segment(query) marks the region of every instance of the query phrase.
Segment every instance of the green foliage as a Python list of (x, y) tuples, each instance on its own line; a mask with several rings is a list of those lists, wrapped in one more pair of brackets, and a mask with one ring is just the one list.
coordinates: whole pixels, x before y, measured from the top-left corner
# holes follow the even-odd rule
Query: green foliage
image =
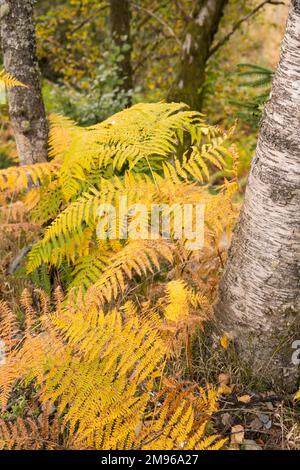
[[(265, 104), (269, 97), (270, 93), (273, 76), (273, 71), (267, 68), (252, 64), (238, 64), (237, 76), (242, 79), (238, 86), (245, 88), (248, 98), (247, 97), (242, 101), (236, 101), (232, 100), (231, 103), (240, 109), (237, 114), (237, 117), (248, 124), (253, 128), (257, 128), (259, 125)], [(253, 89), (255, 92), (255, 97), (250, 95)]]
[(123, 49), (130, 47), (124, 44), (121, 49), (111, 42), (103, 45), (105, 52), (103, 52), (101, 62), (96, 62), (93, 77), (87, 81), (82, 78), (80, 87), (59, 85), (48, 82), (44, 88), (44, 96), (47, 109), (53, 113), (60, 113), (71, 118), (81, 125), (92, 125), (100, 122), (123, 109), (128, 101), (132, 96), (133, 90), (127, 93), (122, 89), (123, 80), (118, 77), (118, 65), (122, 59)]
[(0, 153), (0, 170), (5, 169), (14, 165), (15, 163), (14, 159), (11, 158), (7, 155), (3, 153)]
[(51, 294), (51, 281), (48, 266), (42, 264), (39, 268), (32, 272), (29, 278), (34, 284), (36, 286), (44, 291), (50, 296)]

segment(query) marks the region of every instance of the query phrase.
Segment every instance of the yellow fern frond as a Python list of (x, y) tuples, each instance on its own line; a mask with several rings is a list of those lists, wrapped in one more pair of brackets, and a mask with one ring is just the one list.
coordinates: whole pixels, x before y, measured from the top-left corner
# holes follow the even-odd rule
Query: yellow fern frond
[[(140, 442), (140, 448), (144, 450), (157, 450), (161, 449), (176, 450), (188, 449), (189, 450), (217, 450), (223, 447), (227, 440), (221, 438), (217, 435), (208, 435), (206, 430), (208, 422), (208, 417), (203, 416), (201, 420), (198, 419), (199, 412), (207, 405), (207, 398), (203, 403), (194, 387), (182, 390), (177, 386), (172, 390), (163, 390), (159, 395), (161, 406), (154, 409), (155, 416), (149, 416), (149, 425), (144, 428), (139, 436)], [(215, 406), (214, 402), (211, 406)]]
[(294, 400), (299, 400), (300, 398), (300, 388), (296, 394), (295, 393)]
[(72, 142), (72, 136), (77, 132), (78, 128), (75, 122), (69, 118), (58, 114), (51, 114), (49, 117), (50, 130), (49, 133), (49, 157), (54, 158), (63, 158), (66, 151), (70, 146)]
[(0, 72), (0, 87), (5, 87), (10, 88), (18, 86), (20, 87), (24, 87), (28, 88), (27, 85), (24, 84), (13, 77), (8, 73), (3, 70), (1, 71)]
[(119, 294), (124, 292), (127, 284), (126, 281), (130, 280), (135, 275), (144, 275), (148, 272), (152, 273), (154, 269), (159, 270), (162, 261), (166, 261), (171, 264), (173, 259), (172, 249), (172, 245), (162, 240), (157, 241), (145, 240), (133, 240), (126, 245), (123, 249), (111, 258), (109, 266), (97, 281), (91, 288), (92, 292), (97, 292), (98, 297), (101, 302), (110, 301), (117, 298)]
[(4, 170), (0, 170), (0, 190), (4, 192), (4, 190), (13, 192), (18, 193), (34, 184), (34, 185), (43, 183), (43, 182), (51, 180), (55, 175), (60, 166), (59, 162), (54, 161), (52, 162), (48, 162), (31, 165), (27, 165), (20, 167), (11, 167)]
[[(54, 313), (49, 312), (49, 298), (39, 291), (42, 314), (38, 323), (31, 321), (36, 318), (29, 293), (25, 292), (22, 297), (25, 313), (30, 319), (23, 340), (15, 344), (7, 356), (5, 363), (0, 365), (0, 399), (5, 409), (13, 384), (18, 380), (34, 385), (40, 401), (47, 407), (38, 423), (28, 419), (19, 419), (14, 423), (0, 422), (0, 445), (1, 449), (56, 448), (60, 440), (66, 448), (121, 449), (212, 449), (221, 448), (225, 442), (215, 435), (209, 435), (206, 429), (209, 418), (217, 409), (218, 393), (213, 388), (201, 389), (195, 386), (188, 387), (181, 383), (170, 390), (156, 391), (156, 381), (163, 374), (167, 349), (160, 333), (160, 326), (139, 313), (138, 308), (131, 302), (127, 302), (120, 311), (115, 309), (105, 313), (96, 306), (97, 295), (93, 298), (91, 293), (85, 302), (73, 309), (60, 304)], [(49, 417), (48, 411), (54, 403), (57, 409), (55, 417)], [(63, 437), (57, 419), (62, 419), (63, 427), (67, 432)]]

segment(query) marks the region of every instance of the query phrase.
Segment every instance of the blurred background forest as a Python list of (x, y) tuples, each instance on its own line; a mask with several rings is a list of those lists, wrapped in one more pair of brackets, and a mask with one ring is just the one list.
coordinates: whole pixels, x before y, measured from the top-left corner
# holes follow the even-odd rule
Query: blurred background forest
[[(195, 2), (191, 0), (141, 1), (131, 2), (131, 19), (125, 21), (120, 10), (117, 16), (115, 27), (129, 32), (130, 36), (124, 35), (119, 44), (114, 40), (111, 23), (109, 2), (96, 0), (37, 0), (36, 5), (36, 18), (38, 57), (42, 76), (44, 102), (48, 113), (60, 113), (73, 119), (81, 125), (90, 125), (101, 121), (123, 108), (129, 103), (158, 101), (167, 99), (177, 78), (188, 29)], [(278, 61), (279, 49), (287, 14), (287, 6), (279, 2), (272, 2), (229, 0), (214, 39), (211, 50), (227, 39), (207, 60), (205, 80), (198, 91), (202, 96), (201, 110), (211, 124), (231, 126), (238, 118), (239, 132), (237, 142), (241, 155), (241, 175), (246, 175), (250, 159), (255, 146), (257, 127), (262, 106), (269, 92), (271, 74)], [(4, 168), (17, 158), (7, 112), (5, 94), (2, 90), (1, 101), (0, 168)], [(124, 65), (129, 67), (129, 77), (124, 80), (119, 71)], [(251, 64), (241, 69), (238, 64)], [(263, 67), (257, 71), (252, 66)]]

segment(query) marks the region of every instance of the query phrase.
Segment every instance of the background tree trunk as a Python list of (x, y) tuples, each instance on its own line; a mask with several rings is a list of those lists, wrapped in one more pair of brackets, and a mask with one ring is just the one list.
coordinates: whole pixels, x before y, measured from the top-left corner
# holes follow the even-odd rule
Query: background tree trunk
[(244, 206), (235, 233), (220, 288), (220, 299), (217, 308), (217, 315), (224, 331), (232, 331), (240, 357), (255, 373), (291, 389), (295, 386), (298, 372), (297, 366), (292, 364), (292, 342), (300, 338), (300, 136), (300, 0), (294, 0), (291, 4), (279, 64), (274, 81), (270, 100), (266, 106), (262, 122), (255, 156), (253, 160), (244, 202)]
[(115, 43), (120, 49), (123, 59), (118, 64), (118, 77), (122, 83), (121, 87), (122, 91), (129, 94), (126, 105), (131, 106), (131, 97), (129, 92), (133, 89), (133, 75), (131, 59), (131, 39), (130, 28), (131, 14), (129, 0), (110, 0), (110, 13), (111, 35)]
[(229, 0), (195, 0), (196, 5), (195, 12), (189, 22), (187, 28), (183, 44), (178, 76), (176, 82), (171, 89), (168, 96), (169, 101), (185, 102), (193, 109), (201, 110), (203, 98), (203, 87), (205, 80), (205, 71), (206, 65), (209, 55), (209, 51), (223, 14), (224, 8)]
[(1, 38), (5, 69), (15, 78), (26, 84), (29, 88), (17, 87), (8, 90), (9, 109), (15, 136), (19, 158), (21, 165), (45, 161), (47, 157), (47, 148), (48, 128), (42, 96), (39, 70), (37, 61), (36, 52), (35, 26), (33, 16), (33, 0), (2, 0), (0, 4)]

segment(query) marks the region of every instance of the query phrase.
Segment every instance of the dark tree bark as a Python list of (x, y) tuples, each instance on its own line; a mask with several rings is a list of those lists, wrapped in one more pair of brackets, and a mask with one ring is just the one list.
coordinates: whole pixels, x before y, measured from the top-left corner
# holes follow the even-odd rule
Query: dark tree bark
[(192, 18), (189, 20), (183, 44), (178, 76), (176, 81), (170, 91), (168, 97), (169, 101), (185, 102), (193, 109), (201, 110), (203, 98), (203, 87), (205, 80), (205, 73), (206, 63), (209, 57), (209, 51), (223, 14), (223, 12), (228, 0), (195, 0), (196, 8)]
[(131, 59), (131, 38), (130, 25), (131, 17), (130, 4), (129, 0), (110, 0), (110, 13), (111, 35), (116, 45), (120, 48), (123, 58), (118, 65), (118, 76), (122, 84), (121, 88), (125, 93), (129, 93), (127, 104), (129, 107), (131, 104), (130, 91), (132, 90), (133, 84), (133, 75)]
[(292, 364), (293, 342), (300, 339), (300, 0), (293, 0), (291, 4), (278, 67), (274, 81), (270, 100), (266, 106), (262, 122), (255, 156), (253, 160), (245, 196), (244, 206), (233, 239), (220, 288), (220, 299), (216, 311), (223, 330), (232, 332), (239, 356), (254, 374), (289, 389), (294, 389), (299, 372), (297, 364)]
[(17, 87), (8, 90), (8, 96), (9, 110), (14, 131), (19, 159), (21, 165), (45, 161), (47, 157), (47, 148), (48, 128), (41, 91), (40, 74), (36, 54), (36, 47), (35, 28), (33, 14), (33, 0), (0, 0), (1, 38), (5, 69), (15, 78), (27, 85), (29, 88)]

